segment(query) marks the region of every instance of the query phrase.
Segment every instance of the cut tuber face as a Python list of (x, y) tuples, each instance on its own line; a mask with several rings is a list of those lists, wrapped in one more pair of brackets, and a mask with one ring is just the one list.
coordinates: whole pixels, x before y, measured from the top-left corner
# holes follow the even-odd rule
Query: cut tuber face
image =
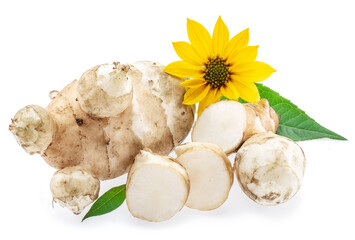
[(216, 103), (209, 106), (202, 112), (200, 116), (195, 123), (192, 131), (191, 136), (193, 142), (206, 142), (215, 144), (222, 148), (225, 153), (230, 153), (237, 149), (241, 142), (247, 125), (246, 111), (243, 105), (240, 102), (224, 100)]
[(182, 209), (186, 202), (189, 191), (189, 182), (186, 170), (179, 164), (169, 157), (154, 154), (148, 151), (142, 150), (136, 157), (128, 176), (126, 187), (126, 202), (129, 210), (133, 216), (145, 220), (156, 222), (164, 221), (169, 219)]
[(226, 155), (221, 148), (214, 144), (208, 143), (196, 143), (190, 143), (176, 147), (177, 161), (184, 166), (188, 173), (190, 181), (190, 191), (186, 206), (194, 209), (203, 210), (210, 210), (215, 209), (222, 205), (227, 198), (233, 182), (233, 170), (230, 162)]
[(193, 142), (206, 142), (213, 143), (221, 147), (226, 154), (228, 154), (234, 151), (245, 141), (250, 137), (257, 133), (271, 131), (275, 133), (278, 127), (279, 121), (279, 116), (270, 106), (268, 100), (262, 98), (257, 104), (250, 103), (242, 104), (236, 101), (229, 100), (225, 100), (212, 104), (205, 109), (197, 120), (193, 128), (191, 136)]
[(246, 141), (238, 151), (235, 160), (235, 169), (238, 181), (242, 189), (249, 198), (262, 205), (274, 205), (282, 203), (292, 198), (298, 191), (302, 183), (306, 161), (302, 149), (293, 141), (287, 138), (275, 134), (271, 132), (260, 133), (253, 136)]

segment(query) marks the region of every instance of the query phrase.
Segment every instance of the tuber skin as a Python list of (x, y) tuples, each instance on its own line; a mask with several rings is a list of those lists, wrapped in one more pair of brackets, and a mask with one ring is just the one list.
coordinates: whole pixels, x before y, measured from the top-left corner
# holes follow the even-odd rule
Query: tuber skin
[(265, 205), (275, 205), (286, 202), (294, 196), (301, 186), (303, 178), (306, 161), (303, 151), (295, 142), (285, 137), (277, 135), (271, 132), (267, 132), (254, 135), (246, 141), (238, 151), (235, 160), (234, 167), (239, 184), (246, 195), (258, 204)]
[(31, 154), (38, 153), (42, 151), (48, 147), (52, 141), (53, 129), (53, 123), (50, 114), (43, 108), (39, 106), (35, 105), (29, 105), (19, 110), (15, 115), (9, 127), (9, 129), (15, 137), (18, 143), (23, 147), (25, 151)]
[(111, 64), (103, 64), (90, 69), (83, 74), (78, 82), (77, 89), (78, 100), (81, 108), (89, 115), (93, 117), (103, 118), (106, 117), (115, 117), (126, 109), (131, 103), (133, 95), (132, 82), (130, 74), (130, 66), (117, 63)]
[(247, 103), (243, 104), (245, 108), (247, 115), (247, 126), (243, 136), (242, 142), (244, 142), (252, 136), (258, 133), (272, 131), (270, 132), (276, 133), (280, 121), (280, 117), (270, 105), (267, 99), (262, 99), (257, 103)]
[(179, 85), (181, 80), (163, 72), (164, 66), (154, 62), (145, 61), (132, 64), (121, 64), (117, 63), (100, 65), (86, 71), (82, 76), (79, 81), (75, 80), (69, 84), (61, 91), (52, 91), (50, 95), (51, 101), (45, 109), (38, 106), (27, 107), (16, 114), (9, 128), (21, 146), (29, 153), (39, 153), (49, 165), (59, 170), (64, 168), (77, 166), (101, 180), (112, 179), (127, 173), (140, 150), (147, 148), (158, 154), (169, 154), (173, 148), (181, 143), (189, 133), (194, 120), (194, 106), (182, 105), (185, 92), (185, 88)]
[(87, 206), (97, 199), (99, 193), (100, 187), (100, 181), (89, 173), (83, 169), (79, 167), (68, 167), (63, 169), (56, 172), (52, 178), (50, 185), (51, 190), (53, 198), (53, 202), (59, 203), (63, 207), (67, 208), (75, 214), (80, 214), (86, 206)]

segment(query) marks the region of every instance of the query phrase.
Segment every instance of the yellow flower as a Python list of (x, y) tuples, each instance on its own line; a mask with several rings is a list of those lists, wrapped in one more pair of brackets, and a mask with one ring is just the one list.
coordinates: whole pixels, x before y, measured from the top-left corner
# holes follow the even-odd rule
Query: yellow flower
[(185, 79), (180, 85), (189, 88), (185, 94), (183, 104), (190, 105), (199, 103), (198, 115), (200, 115), (203, 109), (209, 105), (218, 101), (223, 96), (233, 100), (238, 100), (239, 97), (249, 102), (256, 102), (260, 100), (260, 96), (257, 88), (254, 83), (265, 80), (275, 71), (272, 67), (263, 62), (255, 61), (257, 54), (258, 46), (247, 46), (249, 41), (249, 28), (229, 39), (229, 32), (227, 27), (220, 16), (215, 25), (212, 38), (208, 32), (202, 25), (195, 21), (187, 19), (187, 32), (191, 44), (184, 42), (174, 42), (173, 46), (177, 54), (182, 60), (174, 62), (165, 67), (164, 71), (172, 75)]

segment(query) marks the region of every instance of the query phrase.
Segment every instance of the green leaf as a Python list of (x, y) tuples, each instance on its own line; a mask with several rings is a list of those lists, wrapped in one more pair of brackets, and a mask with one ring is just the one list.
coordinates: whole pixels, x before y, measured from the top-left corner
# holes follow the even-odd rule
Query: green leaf
[(114, 210), (120, 206), (124, 201), (126, 196), (125, 185), (123, 185), (116, 187), (112, 188), (105, 193), (99, 198), (96, 201), (92, 206), (88, 212), (83, 218), (82, 221), (90, 217), (102, 215), (110, 212)]
[(256, 84), (260, 94), (260, 98), (265, 98), (269, 101), (270, 105), (280, 116), (280, 120), (279, 127), (277, 131), (277, 134), (287, 137), (295, 141), (312, 140), (312, 139), (327, 138), (339, 140), (347, 140), (347, 139), (332, 131), (324, 127), (319, 124), (313, 119), (307, 115), (304, 111), (300, 109), (294, 104), (289, 100), (281, 96), (276, 92), (269, 88), (261, 84)]
[[(304, 111), (300, 109), (294, 104), (289, 100), (283, 97), (278, 93), (267, 87), (261, 84), (256, 83), (261, 98), (265, 98), (269, 101), (270, 105), (280, 116), (280, 121), (278, 129), (276, 133), (283, 136), (287, 137), (295, 141), (312, 140), (312, 139), (327, 138), (339, 140), (347, 140), (347, 139), (336, 133), (322, 126), (313, 119), (307, 115)], [(248, 103), (244, 100), (239, 97), (239, 102), (244, 103)], [(227, 99), (224, 95), (220, 100)]]

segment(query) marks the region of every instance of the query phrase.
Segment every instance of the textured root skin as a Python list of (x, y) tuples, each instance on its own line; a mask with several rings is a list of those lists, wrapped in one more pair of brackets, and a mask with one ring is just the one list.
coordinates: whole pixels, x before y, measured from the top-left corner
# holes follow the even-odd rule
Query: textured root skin
[[(132, 126), (136, 131), (141, 139), (142, 145), (150, 149), (154, 152), (160, 154), (168, 154), (172, 150), (174, 146), (172, 133), (169, 129), (167, 125), (167, 118), (164, 114), (164, 110), (162, 106), (162, 99), (159, 98), (151, 93), (151, 89), (145, 84), (143, 78), (142, 73), (132, 66), (131, 67), (131, 75), (133, 75), (132, 80), (134, 88), (133, 105), (133, 121)], [(140, 124), (144, 121), (144, 127)], [(149, 132), (154, 133), (154, 135), (148, 134)]]
[(75, 119), (75, 123), (79, 132), (79, 136), (83, 155), (83, 161), (79, 164), (85, 169), (90, 169), (90, 171), (93, 175), (98, 176), (102, 179), (108, 179), (111, 177), (110, 166), (107, 151), (107, 143), (105, 139), (105, 133), (104, 135), (102, 120), (98, 118), (92, 117), (83, 111), (80, 106), (78, 101), (72, 96), (75, 96), (78, 83), (77, 81), (73, 81), (70, 85), (67, 86), (67, 91), (63, 91), (62, 95), (70, 102), (73, 112)]
[[(141, 140), (138, 138), (132, 130), (132, 121), (124, 121), (124, 119), (129, 119), (132, 114), (132, 106), (129, 106), (126, 110), (117, 117), (103, 119), (102, 121), (105, 134), (109, 140), (107, 144), (107, 149), (111, 174), (111, 176), (120, 176), (126, 173), (129, 169), (135, 157), (143, 147)], [(120, 149), (127, 149), (130, 151), (123, 151)]]
[(93, 176), (87, 171), (80, 167), (68, 167), (63, 169), (56, 172), (52, 178), (50, 185), (51, 193), (52, 191), (53, 201), (70, 210), (75, 214), (80, 214), (85, 207), (97, 199), (99, 193), (100, 187), (100, 180)]
[(276, 132), (280, 121), (280, 117), (274, 110), (270, 105), (267, 99), (261, 99), (257, 104), (249, 103), (245, 103), (244, 106), (246, 110), (247, 114), (247, 126), (243, 136), (242, 142), (246, 141), (250, 137), (258, 133), (270, 131), (274, 133)]
[[(91, 116), (101, 118), (108, 117), (112, 117), (116, 116), (125, 110), (131, 103), (133, 94), (131, 80), (126, 76), (129, 71), (129, 66), (116, 63), (112, 64), (106, 64), (95, 66), (94, 68), (90, 69), (83, 74), (80, 79), (77, 86), (77, 95), (78, 101), (82, 109)], [(130, 89), (129, 93), (124, 91), (121, 95), (117, 96), (112, 96), (105, 90), (109, 91), (112, 86), (105, 88), (103, 85), (103, 83), (99, 84), (99, 78), (105, 75), (99, 75), (98, 72), (101, 67), (109, 69), (112, 71), (110, 74), (106, 73), (105, 76), (111, 79), (112, 82), (116, 81), (121, 83), (122, 87), (124, 85)]]
[(277, 135), (271, 132), (266, 132), (257, 134), (248, 139), (238, 151), (235, 159), (234, 168), (238, 182), (245, 194), (251, 199), (257, 203), (263, 205), (275, 205), (283, 203), (292, 198), (298, 191), (302, 183), (306, 162), (305, 156), (302, 149), (292, 140), (282, 136)]
[(30, 105), (21, 109), (17, 112), (12, 120), (11, 124), (9, 125), (9, 129), (16, 139), (18, 143), (22, 146), (25, 151), (31, 154), (39, 153), (48, 147), (52, 140), (53, 136), (53, 127), (54, 123), (48, 112), (43, 108), (39, 106), (35, 105)]
[[(185, 91), (184, 87), (179, 86), (180, 80), (162, 72), (163, 66), (157, 63), (149, 62), (141, 62), (140, 65), (142, 69), (138, 70), (131, 64), (128, 73), (132, 79), (133, 92), (132, 101), (125, 110), (115, 117), (99, 118), (91, 116), (82, 109), (79, 103), (77, 88), (78, 81), (74, 80), (61, 91), (51, 94), (51, 101), (46, 109), (53, 121), (53, 138), (48, 147), (41, 152), (42, 157), (51, 166), (57, 169), (61, 169), (72, 166), (80, 166), (101, 180), (116, 178), (129, 170), (136, 156), (142, 148), (148, 147), (158, 154), (167, 154), (188, 135), (194, 120), (194, 106), (181, 105)], [(166, 105), (171, 105), (174, 116), (166, 116), (170, 112), (165, 110)], [(146, 77), (148, 70), (152, 71)], [(170, 121), (170, 126), (166, 123)]]
[(74, 113), (71, 105), (67, 98), (63, 97), (63, 92), (70, 90), (71, 84), (70, 84), (54, 97), (52, 101), (47, 107), (47, 111), (50, 113), (55, 125), (52, 143), (51, 143), (47, 149), (43, 151), (42, 156), (47, 163), (51, 166), (57, 169), (62, 169), (69, 166), (75, 166), (81, 163), (84, 159), (83, 154), (81, 147), (80, 135), (78, 127)]
[[(170, 75), (163, 72), (164, 66), (158, 63), (154, 62), (141, 61), (134, 63), (135, 68), (144, 73), (142, 80), (144, 86), (148, 87), (154, 95), (161, 99), (164, 99), (163, 103), (166, 107), (166, 114), (168, 117), (168, 125), (173, 137), (174, 145), (177, 146), (186, 138), (191, 128), (194, 121), (195, 109), (195, 105), (185, 105), (181, 104), (184, 98), (185, 88), (180, 88), (182, 87), (176, 85), (176, 79)], [(169, 111), (169, 109), (173, 109), (173, 111)]]

